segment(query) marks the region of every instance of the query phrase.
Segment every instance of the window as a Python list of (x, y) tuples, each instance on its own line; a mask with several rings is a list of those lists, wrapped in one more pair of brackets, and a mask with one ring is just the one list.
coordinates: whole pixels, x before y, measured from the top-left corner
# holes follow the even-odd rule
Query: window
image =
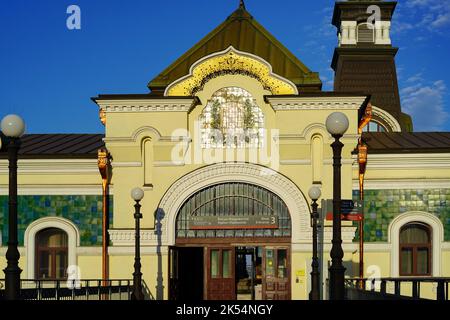
[(376, 42), (375, 41), (374, 36), (374, 31), (375, 29), (373, 25), (368, 23), (363, 23), (358, 25), (357, 29), (357, 33), (358, 39), (357, 37), (357, 42), (372, 43)]
[[(262, 187), (245, 183), (238, 182), (236, 183), (223, 183), (210, 186), (195, 193), (181, 206), (176, 221), (176, 236), (179, 238), (216, 238), (271, 237), (291, 237), (291, 221), (288, 208), (283, 200), (276, 194)], [(261, 225), (261, 221), (266, 221), (265, 223), (269, 224), (273, 223), (273, 228), (230, 228), (226, 226), (221, 229), (219, 223), (219, 216), (222, 220), (226, 217), (231, 217), (248, 221), (250, 225), (257, 222)], [(202, 228), (198, 226), (217, 226), (213, 228)]]
[(417, 222), (409, 223), (401, 228), (400, 233), (400, 276), (424, 276), (431, 275), (431, 230), (429, 226), (425, 224)]
[(201, 125), (201, 143), (203, 148), (232, 147), (244, 147), (251, 146), (256, 147), (261, 145), (263, 134), (263, 127), (264, 117), (262, 112), (249, 92), (239, 87), (226, 87), (215, 92), (207, 104), (200, 117)]
[(38, 279), (61, 279), (66, 277), (66, 272), (68, 265), (68, 237), (66, 232), (56, 228), (48, 228), (41, 231), (36, 234), (36, 275)]
[(373, 121), (371, 121), (364, 127), (363, 131), (366, 132), (384, 132), (388, 131), (385, 129), (385, 127), (378, 123)]

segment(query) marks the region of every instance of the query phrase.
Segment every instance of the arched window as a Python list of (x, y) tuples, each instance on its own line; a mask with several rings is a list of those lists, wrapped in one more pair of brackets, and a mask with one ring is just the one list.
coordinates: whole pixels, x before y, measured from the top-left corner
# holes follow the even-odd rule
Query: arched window
[(366, 23), (362, 23), (358, 25), (357, 30), (357, 42), (371, 43), (375, 43), (375, 39), (374, 34), (375, 28), (372, 24)]
[(61, 279), (66, 277), (66, 272), (68, 265), (68, 237), (67, 233), (60, 229), (54, 228), (49, 228), (39, 231), (36, 235), (36, 278), (41, 279)]
[(407, 224), (401, 228), (400, 233), (400, 276), (422, 276), (431, 275), (431, 254), (432, 250), (431, 245), (432, 241), (431, 236), (431, 228), (426, 224), (417, 222), (413, 222)]
[(236, 183), (223, 183), (210, 186), (195, 193), (184, 203), (179, 212), (176, 222), (176, 237), (181, 238), (229, 238), (252, 237), (291, 237), (291, 221), (289, 211), (283, 200), (276, 194), (262, 187), (251, 184), (238, 182)]
[(374, 121), (370, 121), (363, 129), (364, 132), (387, 132), (386, 128), (382, 125), (377, 122)]
[(203, 148), (218, 147), (233, 147), (260, 146), (262, 141), (264, 117), (262, 112), (249, 92), (239, 87), (227, 87), (216, 91), (208, 102), (200, 117), (201, 125), (201, 142)]

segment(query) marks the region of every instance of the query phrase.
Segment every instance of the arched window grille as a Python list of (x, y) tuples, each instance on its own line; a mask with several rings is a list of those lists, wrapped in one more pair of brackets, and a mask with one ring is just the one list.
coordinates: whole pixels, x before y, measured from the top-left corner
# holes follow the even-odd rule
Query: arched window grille
[(216, 91), (208, 102), (200, 117), (201, 127), (201, 144), (203, 148), (234, 147), (259, 147), (262, 143), (263, 135), (264, 115), (255, 100), (249, 92), (239, 87), (227, 87)]
[(431, 246), (432, 240), (431, 228), (426, 224), (417, 222), (413, 222), (407, 224), (401, 228), (400, 233), (400, 276), (422, 276), (431, 275), (431, 254), (432, 250)]
[[(196, 193), (189, 198), (182, 206), (177, 217), (176, 226), (176, 237), (181, 238), (244, 237), (291, 237), (291, 221), (289, 212), (287, 207), (280, 197), (268, 190), (255, 185), (244, 183), (224, 183), (211, 186)], [(193, 217), (215, 217), (217, 216), (252, 217), (265, 216), (276, 217), (278, 226), (273, 229), (230, 229), (196, 230), (191, 228), (191, 222)]]
[(370, 43), (374, 43), (375, 41), (375, 28), (372, 24), (366, 23), (362, 23), (358, 25), (357, 30), (357, 42)]

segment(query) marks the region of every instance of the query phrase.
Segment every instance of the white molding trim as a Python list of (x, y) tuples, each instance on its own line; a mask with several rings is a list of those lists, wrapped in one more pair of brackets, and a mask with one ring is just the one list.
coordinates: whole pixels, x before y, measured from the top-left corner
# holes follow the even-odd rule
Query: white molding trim
[(171, 99), (164, 98), (156, 99), (134, 99), (112, 100), (97, 100), (96, 102), (102, 110), (103, 110), (107, 113), (125, 113), (148, 112), (188, 112), (197, 101), (196, 98), (186, 97), (187, 98)]
[[(319, 131), (307, 131), (308, 127), (300, 134), (288, 134), (274, 135), (273, 139), (276, 141), (295, 141), (295, 142), (299, 141), (305, 144), (309, 144), (312, 136), (316, 134), (320, 134), (323, 137), (324, 141), (333, 142), (331, 141), (335, 141), (329, 133), (323, 134)], [(361, 135), (355, 134), (345, 134), (341, 140), (344, 144), (356, 144)]]
[(285, 97), (281, 96), (279, 97), (268, 97), (266, 98), (275, 111), (304, 110), (359, 110), (367, 98), (366, 96), (358, 96), (338, 97), (334, 96), (328, 97)]
[(296, 85), (291, 81), (273, 72), (272, 66), (270, 63), (258, 56), (248, 52), (239, 51), (232, 46), (229, 46), (228, 48), (222, 51), (216, 52), (201, 58), (197, 61), (192, 64), (189, 70), (189, 74), (182, 77), (176, 80), (167, 86), (163, 96), (168, 96), (168, 93), (172, 87), (193, 76), (194, 70), (195, 68), (205, 61), (220, 56), (222, 56), (230, 52), (232, 52), (238, 55), (247, 57), (255, 60), (265, 65), (269, 70), (269, 75), (281, 81), (286, 83), (291, 86), (294, 93), (292, 94), (298, 94), (298, 89)]
[[(128, 247), (133, 247), (135, 242), (135, 229), (109, 229), (108, 231), (111, 241), (115, 247), (119, 247), (123, 246)], [(144, 230), (146, 229), (140, 231), (141, 240), (140, 242), (143, 247), (148, 246), (154, 246), (157, 244), (158, 238), (156, 233), (154, 229)]]
[[(108, 252), (109, 256), (134, 256), (135, 254), (135, 248), (133, 243), (133, 246), (108, 247)], [(167, 255), (169, 250), (167, 246), (159, 246), (155, 245), (153, 246), (145, 246), (141, 247), (141, 255), (155, 255), (159, 253), (163, 255)]]
[[(367, 190), (378, 190), (401, 189), (433, 189), (450, 188), (450, 179), (417, 179), (385, 180), (372, 180), (368, 179), (364, 181), (364, 188)], [(353, 189), (358, 190), (359, 188), (359, 180), (353, 180)]]
[[(18, 195), (102, 195), (102, 187), (100, 183), (97, 185), (18, 185)], [(0, 188), (0, 195), (8, 195), (8, 189), (5, 184), (5, 188)], [(109, 186), (109, 192), (112, 196), (113, 192), (113, 186)]]
[[(374, 242), (370, 243), (365, 242), (364, 245), (364, 252), (369, 253), (379, 253), (383, 252), (390, 253), (391, 251), (391, 244), (383, 242), (377, 243)], [(343, 243), (343, 249), (345, 253), (353, 253), (358, 254), (359, 250), (359, 243)], [(294, 244), (292, 247), (295, 252), (312, 252), (312, 244)], [(324, 253), (329, 253), (332, 247), (331, 239), (324, 241), (323, 247), (324, 249)]]
[(445, 242), (441, 244), (441, 249), (445, 251), (450, 251), (450, 242)]
[(386, 111), (382, 109), (372, 105), (372, 109), (373, 115), (377, 116), (389, 126), (388, 130), (391, 129), (393, 133), (394, 132), (401, 132), (401, 127), (399, 123), (391, 114)]
[(68, 236), (68, 265), (77, 265), (77, 249), (80, 245), (80, 234), (78, 228), (70, 221), (66, 219), (58, 217), (45, 217), (34, 221), (29, 225), (25, 231), (24, 238), (24, 245), (26, 249), (27, 271), (27, 279), (35, 279), (35, 242), (36, 234), (40, 231), (47, 228), (57, 228), (66, 232)]
[[(134, 256), (135, 252), (134, 239), (133, 244), (129, 246), (108, 246), (108, 256), (122, 256), (120, 255)], [(77, 247), (77, 256), (95, 256), (102, 257), (102, 247)], [(141, 255), (154, 255), (158, 253), (167, 254), (168, 252), (168, 247), (146, 246), (141, 246)], [(130, 231), (135, 231), (130, 229)]]
[(303, 159), (288, 159), (284, 160), (279, 160), (280, 165), (311, 165), (311, 160)]
[[(41, 175), (46, 174), (94, 174), (99, 175), (99, 171), (97, 161), (97, 159), (22, 159), (18, 159), (18, 174), (37, 174)], [(8, 160), (1, 159), (0, 162), (0, 174), (8, 174)]]
[(423, 169), (450, 168), (450, 154), (446, 153), (428, 153), (406, 154), (370, 154), (370, 149), (367, 164), (367, 169), (370, 170), (380, 169), (385, 170), (412, 169)]
[(413, 222), (421, 222), (429, 225), (432, 229), (432, 276), (437, 277), (441, 275), (441, 248), (444, 238), (444, 230), (442, 222), (434, 215), (426, 212), (416, 211), (411, 211), (399, 215), (392, 220), (389, 226), (388, 237), (388, 242), (391, 243), (391, 277), (399, 277), (399, 266), (400, 256), (399, 249), (399, 240), (400, 230), (405, 224)]
[(142, 162), (119, 162), (113, 161), (112, 160), (111, 165), (113, 168), (118, 167), (140, 167), (142, 166)]
[[(291, 248), (292, 252), (312, 253), (312, 244), (301, 243), (299, 244), (292, 244)], [(355, 251), (358, 247), (358, 244), (350, 243), (343, 243), (342, 246), (344, 253), (351, 253)], [(323, 246), (323, 254), (329, 257), (330, 252), (332, 247), (331, 241), (330, 239), (330, 243), (324, 243)]]

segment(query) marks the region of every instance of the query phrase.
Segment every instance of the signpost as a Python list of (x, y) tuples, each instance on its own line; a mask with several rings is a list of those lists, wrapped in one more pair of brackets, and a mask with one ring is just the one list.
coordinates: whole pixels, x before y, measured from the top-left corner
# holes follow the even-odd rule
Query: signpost
[(278, 216), (246, 215), (241, 216), (219, 215), (215, 216), (194, 216), (189, 219), (188, 223), (189, 229), (194, 230), (228, 229), (278, 229)]
[[(352, 200), (341, 200), (341, 221), (361, 221), (363, 218), (363, 201), (357, 200), (356, 201)], [(326, 220), (333, 221), (333, 205), (332, 200), (322, 200), (322, 208), (326, 216)]]

